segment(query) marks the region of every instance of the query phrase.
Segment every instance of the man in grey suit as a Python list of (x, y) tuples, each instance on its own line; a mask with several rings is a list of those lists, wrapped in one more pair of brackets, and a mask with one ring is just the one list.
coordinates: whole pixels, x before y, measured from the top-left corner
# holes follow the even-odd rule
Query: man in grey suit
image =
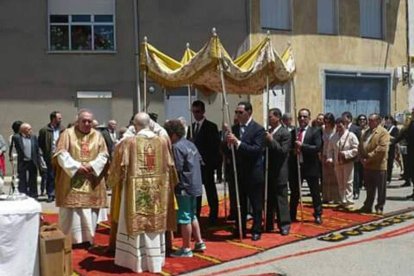
[(270, 128), (265, 137), (265, 142), (268, 149), (269, 162), (268, 163), (268, 192), (267, 207), (266, 230), (268, 232), (273, 231), (274, 225), (275, 211), (277, 218), (277, 224), (281, 235), (289, 235), (291, 221), (290, 217), (288, 201), (288, 159), (291, 143), (291, 135), (288, 129), (282, 125), (281, 120), (282, 115), (280, 109), (274, 108), (269, 110), (268, 117)]
[(39, 148), (37, 137), (34, 135), (32, 135), (32, 130), (31, 126), (27, 123), (23, 123), (20, 127), (20, 134), (13, 136), (13, 142), (16, 148), (17, 154), (18, 164), (19, 190), (20, 193), (24, 193), (31, 197), (37, 199), (38, 195), (37, 186), (37, 170), (42, 168), (42, 170), (46, 169), (46, 165), (43, 159), (41, 152)]

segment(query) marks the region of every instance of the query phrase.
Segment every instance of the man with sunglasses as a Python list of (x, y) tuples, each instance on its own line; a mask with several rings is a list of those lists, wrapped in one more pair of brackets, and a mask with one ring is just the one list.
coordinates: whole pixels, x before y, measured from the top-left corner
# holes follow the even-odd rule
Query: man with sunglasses
[[(298, 167), (300, 167), (301, 182), (302, 182), (305, 178), (310, 189), (314, 211), (314, 221), (318, 224), (322, 224), (322, 204), (320, 192), (319, 181), (321, 171), (319, 158), (318, 155), (322, 148), (322, 141), (320, 129), (309, 126), (310, 120), (310, 110), (306, 108), (301, 108), (298, 113), (298, 117), (299, 129), (292, 131), (292, 142), (294, 155), (292, 158), (295, 162), (295, 166), (289, 168), (291, 172), (289, 182), (289, 186), (291, 191), (290, 206), (291, 221), (297, 221), (297, 208), (299, 200), (301, 184), (299, 183), (298, 174)], [(297, 166), (298, 158), (300, 166)]]
[[(252, 105), (248, 102), (240, 102), (235, 111), (236, 116), (238, 123), (232, 127), (232, 133), (227, 133), (227, 144), (234, 147), (236, 155), (237, 175), (241, 213), (241, 223), (243, 238), (246, 234), (247, 198), (249, 200), (253, 210), (253, 225), (251, 231), (252, 235), (251, 238), (254, 242), (261, 238), (263, 199), (264, 169), (263, 156), (265, 131), (263, 127), (253, 120), (252, 115)], [(234, 235), (238, 236), (239, 231), (235, 231)]]

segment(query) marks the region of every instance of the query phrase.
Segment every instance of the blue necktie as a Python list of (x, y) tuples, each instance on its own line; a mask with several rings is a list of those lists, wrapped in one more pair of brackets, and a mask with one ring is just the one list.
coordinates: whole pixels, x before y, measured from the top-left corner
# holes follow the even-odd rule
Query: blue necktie
[(246, 126), (247, 125), (241, 125), (240, 128), (240, 138), (241, 140), (245, 132)]

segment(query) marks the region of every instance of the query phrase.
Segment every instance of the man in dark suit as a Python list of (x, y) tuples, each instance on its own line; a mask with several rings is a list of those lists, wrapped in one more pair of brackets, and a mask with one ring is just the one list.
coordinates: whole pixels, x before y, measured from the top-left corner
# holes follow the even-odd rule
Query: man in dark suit
[[(265, 133), (264, 128), (252, 119), (252, 105), (248, 102), (240, 102), (235, 111), (239, 124), (232, 126), (232, 133), (227, 134), (227, 143), (234, 146), (236, 153), (237, 175), (241, 213), (242, 235), (246, 236), (247, 197), (253, 209), (253, 225), (251, 230), (252, 234), (251, 239), (255, 241), (261, 238), (263, 199), (264, 169), (263, 164), (264, 137)], [(240, 233), (236, 230), (235, 234)]]
[[(353, 119), (352, 113), (348, 111), (342, 113), (342, 117), (344, 120), (346, 125), (345, 126), (349, 131), (355, 134), (359, 141), (361, 138), (361, 128), (355, 124), (352, 123)], [(353, 186), (354, 200), (355, 200), (359, 199), (361, 183), (362, 179), (361, 180), (358, 173), (354, 173)], [(358, 162), (354, 162), (354, 172), (358, 171), (359, 167)]]
[[(411, 122), (409, 123), (407, 127), (405, 127), (401, 130), (400, 134), (397, 139), (393, 141), (394, 144), (398, 143), (400, 140), (405, 139), (407, 143), (407, 167), (404, 167), (404, 171), (407, 170), (408, 176), (410, 180), (414, 183), (414, 106), (411, 111)], [(414, 189), (413, 187), (413, 192), (411, 195), (407, 196), (407, 200), (408, 199), (412, 198), (414, 201)]]
[(396, 146), (393, 142), (398, 136), (399, 134), (399, 129), (398, 129), (396, 120), (390, 115), (384, 117), (385, 122), (384, 126), (387, 130), (390, 135), (390, 141), (388, 153), (387, 168), (387, 185), (391, 184), (393, 166), (395, 158)]
[(13, 136), (13, 142), (16, 148), (18, 165), (19, 189), (19, 193), (24, 193), (31, 197), (36, 198), (38, 197), (37, 184), (37, 169), (46, 170), (46, 164), (44, 163), (42, 155), (38, 145), (38, 141), (36, 136), (32, 134), (32, 129), (30, 125), (26, 123), (23, 123), (20, 128), (20, 135)]
[[(219, 159), (219, 155), (220, 139), (217, 125), (214, 123), (206, 119), (205, 115), (205, 106), (204, 102), (198, 100), (193, 102), (192, 107), (192, 111), (195, 121), (192, 125), (192, 135), (191, 140), (193, 141), (202, 157), (202, 179), (205, 189), (210, 210), (209, 217), (209, 223), (213, 225), (215, 224), (218, 217), (218, 197), (214, 179), (214, 170), (218, 167)], [(200, 217), (201, 206), (202, 202), (202, 198), (201, 196), (197, 198), (197, 217)]]
[(293, 156), (290, 169), (292, 173), (289, 182), (291, 192), (290, 207), (291, 220), (296, 222), (297, 208), (300, 194), (299, 193), (300, 185), (298, 182), (297, 167), (297, 158), (299, 158), (301, 178), (306, 180), (310, 189), (314, 211), (314, 215), (315, 223), (322, 224), (322, 205), (320, 191), (319, 180), (321, 171), (318, 154), (321, 150), (322, 146), (322, 142), (321, 133), (319, 129), (309, 126), (311, 113), (309, 109), (303, 108), (299, 110), (298, 114), (299, 130), (292, 132), (292, 140), (296, 142), (293, 144), (293, 149), (296, 154)]
[(291, 135), (288, 129), (282, 126), (281, 119), (282, 115), (280, 109), (274, 108), (269, 110), (268, 118), (270, 127), (269, 132), (266, 133), (266, 145), (268, 148), (269, 163), (268, 161), (268, 188), (267, 207), (266, 230), (268, 232), (273, 231), (274, 225), (275, 211), (277, 216), (277, 224), (281, 235), (288, 235), (290, 230), (290, 222), (291, 224), (288, 202), (288, 159), (291, 143)]

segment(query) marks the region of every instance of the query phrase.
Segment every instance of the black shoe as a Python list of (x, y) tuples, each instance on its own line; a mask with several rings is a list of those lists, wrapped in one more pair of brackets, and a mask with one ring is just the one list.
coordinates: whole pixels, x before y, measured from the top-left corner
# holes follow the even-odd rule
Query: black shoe
[(410, 187), (411, 185), (409, 184), (411, 183), (406, 181), (405, 183), (400, 186), (401, 187)]
[(211, 217), (209, 219), (209, 225), (212, 226), (216, 226), (217, 224), (217, 218)]
[(253, 241), (257, 241), (261, 239), (261, 234), (259, 233), (253, 233), (251, 239)]
[(283, 236), (285, 236), (289, 234), (290, 230), (290, 225), (285, 225), (287, 226), (282, 226), (280, 230), (280, 234)]
[(354, 194), (353, 198), (354, 200), (358, 200), (359, 198), (359, 194)]
[(49, 196), (51, 197), (47, 197), (49, 198), (45, 201), (48, 203), (50, 203), (54, 201), (55, 200), (54, 196)]
[(368, 214), (372, 213), (372, 209), (365, 207), (363, 207), (357, 210), (356, 211), (356, 212), (361, 213), (368, 213)]
[(322, 218), (321, 216), (316, 216), (314, 220), (315, 223), (321, 225), (323, 223)]

